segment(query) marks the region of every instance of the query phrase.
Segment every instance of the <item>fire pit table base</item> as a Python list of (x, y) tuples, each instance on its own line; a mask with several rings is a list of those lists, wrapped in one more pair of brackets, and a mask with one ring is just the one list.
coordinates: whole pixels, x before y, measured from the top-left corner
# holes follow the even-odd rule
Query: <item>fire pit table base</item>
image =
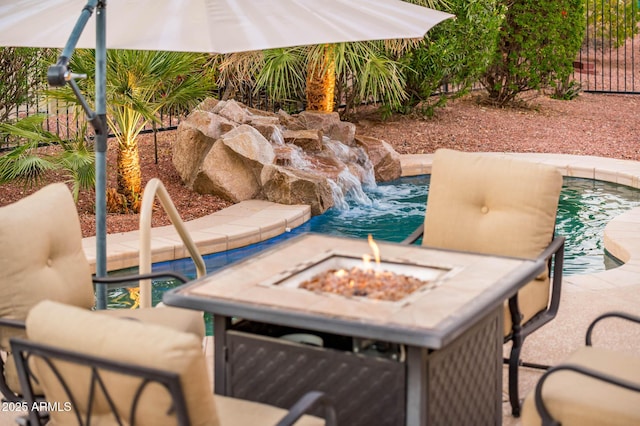
[[(339, 424), (354, 425), (374, 425), (475, 424), (501, 424), (502, 371), (502, 311), (500, 307), (442, 349), (434, 350), (413, 346), (405, 346), (403, 352), (385, 357), (355, 353), (351, 350), (353, 339), (349, 337), (262, 324), (245, 322), (232, 326), (228, 318), (216, 317), (216, 360), (227, 360), (216, 363), (216, 392), (286, 408), (309, 390), (325, 391), (335, 403)], [(292, 331), (313, 334), (323, 339), (324, 345), (320, 347), (284, 340), (278, 336)]]

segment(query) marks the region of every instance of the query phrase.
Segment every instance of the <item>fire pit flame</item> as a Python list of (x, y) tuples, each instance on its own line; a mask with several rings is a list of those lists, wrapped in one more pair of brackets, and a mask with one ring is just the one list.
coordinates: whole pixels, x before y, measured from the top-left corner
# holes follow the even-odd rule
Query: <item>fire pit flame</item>
[(344, 276), (348, 273), (347, 272), (346, 270), (341, 268), (341, 269), (335, 271), (334, 274), (335, 276), (339, 278)]
[(374, 258), (377, 266), (379, 267), (380, 263), (380, 250), (377, 244), (374, 240), (371, 234), (369, 234), (368, 237), (368, 242), (373, 252)]

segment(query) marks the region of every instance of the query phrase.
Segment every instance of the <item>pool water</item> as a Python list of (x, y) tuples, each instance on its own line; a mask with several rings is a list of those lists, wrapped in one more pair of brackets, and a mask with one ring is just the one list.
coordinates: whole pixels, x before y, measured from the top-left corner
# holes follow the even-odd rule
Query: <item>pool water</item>
[[(371, 233), (376, 240), (400, 242), (423, 222), (429, 185), (429, 175), (413, 177), (405, 177), (395, 181), (380, 184), (367, 192), (371, 202), (366, 205), (351, 203), (347, 210), (331, 209), (290, 232), (258, 244), (225, 252), (208, 255), (204, 257), (208, 273), (261, 251), (300, 233), (311, 232), (364, 238)], [(612, 218), (640, 204), (640, 190), (617, 184), (589, 179), (565, 178), (559, 204), (556, 233), (567, 238), (565, 246), (564, 275), (602, 271), (618, 264), (606, 255), (603, 246), (603, 232), (606, 225)], [(191, 278), (195, 278), (195, 270), (191, 258), (155, 264), (153, 271), (171, 270), (180, 272)], [(109, 292), (109, 308), (132, 306), (126, 289), (116, 289)], [(156, 280), (153, 286), (153, 304), (159, 303), (165, 291), (176, 286), (177, 282)], [(129, 269), (126, 273), (134, 273), (136, 269)]]

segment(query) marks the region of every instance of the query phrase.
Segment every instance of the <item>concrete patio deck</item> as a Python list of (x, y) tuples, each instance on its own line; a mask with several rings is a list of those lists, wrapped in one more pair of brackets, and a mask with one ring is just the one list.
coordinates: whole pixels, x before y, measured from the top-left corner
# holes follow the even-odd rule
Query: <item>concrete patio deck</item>
[[(590, 321), (603, 312), (617, 310), (640, 314), (640, 283), (638, 279), (640, 270), (640, 208), (636, 208), (617, 217), (607, 225), (604, 237), (605, 248), (625, 263), (622, 267), (604, 272), (566, 277), (563, 281), (562, 300), (557, 318), (526, 339), (521, 359), (538, 363), (555, 364), (562, 361), (574, 349), (584, 344), (584, 334)], [(247, 201), (200, 219), (186, 223), (190, 232), (203, 254), (222, 251), (265, 240), (302, 224), (310, 218), (309, 206), (283, 206), (263, 201)], [(493, 154), (514, 156), (533, 161), (551, 164), (559, 168), (563, 175), (609, 181), (640, 188), (640, 162), (604, 158), (553, 154)], [(638, 353), (640, 338), (640, 327), (633, 327), (618, 320), (609, 320), (599, 330), (606, 328), (607, 332), (596, 332), (595, 343)], [(137, 265), (139, 232), (108, 235), (107, 244), (109, 270)], [(154, 229), (152, 236), (153, 262), (185, 257), (186, 252), (172, 226)], [(430, 173), (432, 155), (404, 155), (401, 159), (404, 176)], [(539, 371), (522, 368), (520, 386), (522, 396), (526, 395), (535, 385), (540, 375)], [(507, 401), (506, 374), (505, 368), (503, 399), (503, 425), (519, 425), (520, 421), (511, 416)], [(84, 239), (85, 252), (92, 263), (95, 258), (95, 238)], [(13, 424), (13, 413), (1, 412), (0, 425)], [(205, 344), (207, 356), (214, 356), (210, 337)], [(510, 350), (506, 344), (505, 355)]]

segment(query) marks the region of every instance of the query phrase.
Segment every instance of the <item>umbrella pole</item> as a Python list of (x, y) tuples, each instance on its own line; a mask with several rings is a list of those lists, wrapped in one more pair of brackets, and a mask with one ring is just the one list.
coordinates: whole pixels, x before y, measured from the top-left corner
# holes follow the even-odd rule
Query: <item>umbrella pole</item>
[[(96, 207), (96, 276), (101, 277), (106, 276), (107, 272), (106, 263), (106, 186), (106, 158), (108, 129), (106, 121), (106, 2), (100, 1), (98, 5), (96, 15), (96, 37), (95, 66), (96, 114), (101, 123), (102, 132), (96, 136)], [(96, 309), (106, 309), (107, 301), (107, 284), (96, 283)]]
[[(61, 54), (56, 64), (49, 67), (47, 77), (49, 85), (57, 87), (69, 84), (80, 102), (96, 134), (95, 150), (96, 154), (96, 253), (96, 276), (101, 277), (106, 276), (106, 150), (108, 133), (106, 119), (106, 0), (89, 0), (83, 9)], [(82, 32), (97, 6), (96, 39), (96, 74), (95, 78), (96, 92), (96, 112), (91, 111), (74, 80), (83, 76), (73, 74), (68, 69), (68, 64)], [(96, 286), (96, 308), (101, 309), (106, 309), (106, 301), (107, 285), (99, 282)]]

